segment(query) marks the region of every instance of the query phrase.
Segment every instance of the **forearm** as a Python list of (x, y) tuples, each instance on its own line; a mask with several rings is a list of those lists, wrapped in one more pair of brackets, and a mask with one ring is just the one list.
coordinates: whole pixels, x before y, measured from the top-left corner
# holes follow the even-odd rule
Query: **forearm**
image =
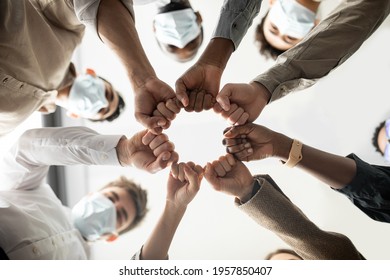
[(302, 42), (284, 53), (279, 57), (276, 64), (264, 73), (256, 77), (254, 81), (258, 82), (265, 86), (272, 95), (270, 101), (273, 101), (283, 97), (291, 92), (304, 89), (311, 86), (320, 78), (326, 75), (333, 69), (339, 66), (344, 62), (358, 50), (365, 40), (369, 38), (385, 19), (390, 11), (390, 2), (381, 0), (365, 1), (367, 0), (358, 0), (354, 1), (343, 1), (336, 10), (319, 24)]
[(138, 87), (144, 84), (147, 79), (156, 75), (144, 51), (137, 33), (134, 19), (128, 9), (118, 0), (117, 1), (101, 0), (98, 12), (97, 19), (98, 32), (103, 42), (109, 46), (119, 57), (126, 69), (133, 87)]
[(167, 259), (170, 246), (173, 239), (178, 226), (180, 224), (181, 220), (185, 213), (187, 207), (178, 207), (167, 201), (166, 205), (163, 211), (163, 213), (158, 222), (152, 233), (144, 245), (142, 250), (141, 259), (146, 260), (152, 260)]
[(215, 66), (223, 71), (225, 68), (230, 58), (230, 57), (234, 50), (234, 46), (232, 41), (228, 39), (222, 38), (214, 38), (210, 40), (210, 41), (205, 50), (197, 62)]
[[(322, 151), (309, 146), (303, 143), (302, 150), (302, 159), (296, 166), (303, 169), (320, 180), (334, 188), (339, 189), (350, 183), (356, 174), (356, 164), (354, 160)], [(288, 159), (292, 143), (292, 139), (284, 135), (278, 133), (275, 141), (276, 145), (274, 145), (275, 149), (275, 155), (284, 161)]]
[(360, 259), (360, 255), (352, 243), (346, 236), (336, 233), (323, 231), (319, 228), (306, 217), (303, 212), (288, 199), (272, 179), (267, 175), (260, 175), (256, 178), (259, 185), (259, 190), (248, 203), (242, 205), (236, 202), (238, 207), (246, 213), (260, 225), (276, 234), (304, 259)]
[(223, 38), (227, 39), (232, 42), (233, 46), (233, 50), (237, 49), (241, 41), (245, 35), (248, 29), (251, 25), (253, 20), (259, 12), (261, 6), (262, 0), (242, 0), (238, 1), (232, 0), (225, 0), (222, 8), (221, 9), (219, 18), (215, 29), (212, 38)]
[(8, 188), (19, 188), (35, 186), (41, 182), (45, 177), (50, 165), (74, 165), (78, 164), (93, 165), (119, 165), (115, 148), (122, 135), (113, 136), (100, 135), (97, 132), (85, 127), (67, 127), (65, 128), (44, 128), (28, 130), (22, 135), (14, 146), (5, 156), (1, 164), (1, 172), (3, 187), (7, 184)]

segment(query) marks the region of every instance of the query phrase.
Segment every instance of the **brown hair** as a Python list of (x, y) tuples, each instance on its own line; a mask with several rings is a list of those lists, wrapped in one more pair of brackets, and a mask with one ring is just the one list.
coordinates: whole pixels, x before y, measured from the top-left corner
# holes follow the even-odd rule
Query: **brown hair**
[(379, 149), (378, 141), (378, 138), (379, 132), (384, 126), (386, 121), (384, 121), (380, 123), (375, 129), (372, 139), (372, 143), (375, 148), (376, 151), (379, 152), (383, 157), (384, 153)]
[(268, 15), (268, 11), (267, 14), (263, 17), (258, 25), (257, 25), (255, 33), (255, 41), (259, 48), (259, 52), (267, 58), (271, 58), (275, 60), (278, 56), (284, 52), (272, 46), (266, 39), (264, 33), (264, 24), (265, 20)]
[(139, 224), (143, 219), (148, 209), (146, 208), (147, 200), (147, 192), (143, 189), (137, 184), (123, 176), (120, 177), (120, 178), (109, 183), (102, 188), (103, 189), (115, 186), (121, 188), (125, 189), (133, 200), (135, 204), (136, 208), (136, 214), (134, 219), (132, 223), (126, 228), (119, 233), (122, 234), (132, 229), (139, 225)]
[(277, 250), (270, 253), (265, 257), (265, 260), (269, 260), (274, 256), (278, 254), (285, 253), (293, 255), (297, 257), (302, 260), (304, 259), (300, 256), (294, 251), (290, 249), (277, 249)]

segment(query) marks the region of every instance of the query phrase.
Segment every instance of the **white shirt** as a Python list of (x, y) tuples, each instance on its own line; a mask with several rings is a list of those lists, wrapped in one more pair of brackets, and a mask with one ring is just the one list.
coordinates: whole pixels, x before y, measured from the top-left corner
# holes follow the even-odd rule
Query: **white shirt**
[(6, 154), (0, 164), (0, 246), (10, 259), (88, 259), (88, 246), (77, 229), (73, 225), (70, 219), (69, 209), (63, 206), (50, 187), (44, 181), (50, 165), (70, 165), (75, 164), (98, 165), (119, 165), (115, 147), (122, 136), (103, 136), (90, 129), (83, 127), (71, 127), (67, 128), (46, 128), (30, 130), (23, 134), (16, 145)]

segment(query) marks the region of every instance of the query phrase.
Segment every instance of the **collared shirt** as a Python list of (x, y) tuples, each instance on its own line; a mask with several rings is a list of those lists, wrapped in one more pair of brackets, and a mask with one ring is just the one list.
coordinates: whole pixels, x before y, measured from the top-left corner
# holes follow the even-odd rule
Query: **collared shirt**
[(70, 65), (72, 54), (84, 35), (84, 25), (79, 22), (74, 11), (72, 0), (28, 0), (24, 1), (2, 0), (0, 4), (0, 137), (8, 133), (30, 116), (32, 112), (44, 108), (49, 114), (55, 110), (54, 101), (58, 94), (57, 90), (69, 85), (73, 82), (75, 76)]
[(324, 76), (347, 60), (352, 55), (356, 52), (363, 43), (380, 25), (390, 13), (390, 1), (376, 0), (357, 0), (355, 1), (345, 1), (339, 5), (336, 9), (305, 37), (303, 41), (279, 56), (275, 65), (262, 74), (256, 77), (253, 81), (258, 82), (265, 86), (271, 94), (271, 102), (283, 97), (293, 91), (305, 89), (315, 84), (318, 79)]
[(73, 52), (83, 37), (85, 26), (78, 21), (73, 8), (73, 4), (71, 0), (35, 0), (23, 1), (5, 0), (0, 2), (0, 72), (11, 76), (30, 85), (46, 91), (58, 89), (66, 76)]
[(16, 145), (6, 154), (0, 164), (0, 246), (10, 259), (88, 259), (88, 246), (72, 223), (70, 217), (69, 209), (63, 206), (50, 187), (44, 181), (50, 165), (72, 165), (76, 164), (97, 165), (120, 165), (115, 148), (122, 135), (110, 136), (101, 135), (90, 129), (83, 127), (71, 127), (67, 128), (46, 128), (30, 130), (23, 134)]

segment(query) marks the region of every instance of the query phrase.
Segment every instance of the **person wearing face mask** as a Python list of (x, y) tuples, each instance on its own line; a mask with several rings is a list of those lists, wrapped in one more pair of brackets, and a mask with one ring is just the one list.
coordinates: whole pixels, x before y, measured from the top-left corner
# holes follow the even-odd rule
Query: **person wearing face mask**
[(319, 21), (318, 17), (320, 4), (321, 0), (270, 0), (269, 2), (270, 8), (256, 28), (255, 39), (259, 46), (260, 53), (268, 58), (276, 59), (278, 55), (289, 49), (298, 43), (317, 25)]
[(226, 147), (228, 152), (234, 155), (237, 159), (247, 161), (259, 160), (271, 157), (280, 158), (286, 166), (291, 167), (297, 166), (331, 187), (334, 190), (344, 195), (358, 208), (373, 220), (381, 222), (390, 223), (390, 191), (389, 187), (390, 183), (390, 167), (370, 164), (364, 161), (353, 153), (344, 157), (322, 151), (309, 146), (287, 136), (256, 124), (248, 123), (248, 124), (233, 127), (224, 134), (225, 138), (223, 142)]
[(159, 79), (144, 52), (135, 27), (135, 18), (132, 0), (56, 0), (52, 1), (40, 0), (18, 1), (6, 0), (0, 2), (0, 137), (10, 132), (37, 110), (48, 112), (59, 92), (69, 86), (74, 78), (70, 63), (74, 51), (81, 42), (86, 27), (90, 28), (99, 39), (110, 47), (120, 59), (126, 70), (135, 95), (135, 116), (138, 121), (156, 133), (162, 133), (162, 127), (167, 127), (171, 121), (161, 116), (157, 117), (151, 116), (159, 101), (165, 101), (175, 96), (173, 89)]
[(101, 135), (87, 127), (68, 127), (64, 128), (46, 128), (27, 130), (0, 162), (0, 256), (4, 259), (85, 259), (89, 257), (87, 241), (105, 240), (114, 241), (118, 235), (136, 227), (146, 214), (146, 192), (131, 181), (123, 177), (109, 183), (99, 191), (87, 195), (70, 210), (61, 203), (45, 180), (50, 165), (103, 165), (132, 166), (153, 173), (165, 168), (179, 159), (173, 145), (165, 134), (155, 135), (146, 130), (137, 133), (129, 139), (122, 135)]
[(202, 18), (199, 12), (195, 12), (188, 0), (170, 0), (167, 4), (156, 1), (158, 12), (154, 18), (153, 29), (157, 42), (160, 48), (166, 55), (179, 62), (186, 62), (194, 58), (198, 51), (203, 41), (203, 35)]
[(380, 26), (390, 13), (390, 2), (379, 0), (368, 1), (364, 0), (344, 1), (329, 15), (324, 19), (299, 43), (279, 56), (275, 64), (248, 83), (235, 84), (231, 83), (225, 85), (216, 97), (215, 112), (220, 113), (232, 123), (241, 124), (252, 122), (258, 118), (265, 106), (294, 92), (308, 88), (349, 59), (376, 30)]
[(390, 162), (390, 119), (387, 119), (379, 124), (375, 129), (372, 139), (372, 143), (376, 150), (378, 152), (382, 155), (387, 162)]
[(95, 72), (91, 69), (87, 69), (86, 73), (78, 76), (74, 80), (71, 85), (59, 91), (55, 99), (54, 104), (49, 104), (39, 110), (42, 112), (50, 110), (50, 106), (54, 106), (57, 105), (67, 110), (67, 116), (74, 118), (85, 118), (91, 121), (112, 121), (119, 117), (125, 106), (125, 103), (120, 93), (114, 88), (112, 84), (102, 78), (97, 76)]

